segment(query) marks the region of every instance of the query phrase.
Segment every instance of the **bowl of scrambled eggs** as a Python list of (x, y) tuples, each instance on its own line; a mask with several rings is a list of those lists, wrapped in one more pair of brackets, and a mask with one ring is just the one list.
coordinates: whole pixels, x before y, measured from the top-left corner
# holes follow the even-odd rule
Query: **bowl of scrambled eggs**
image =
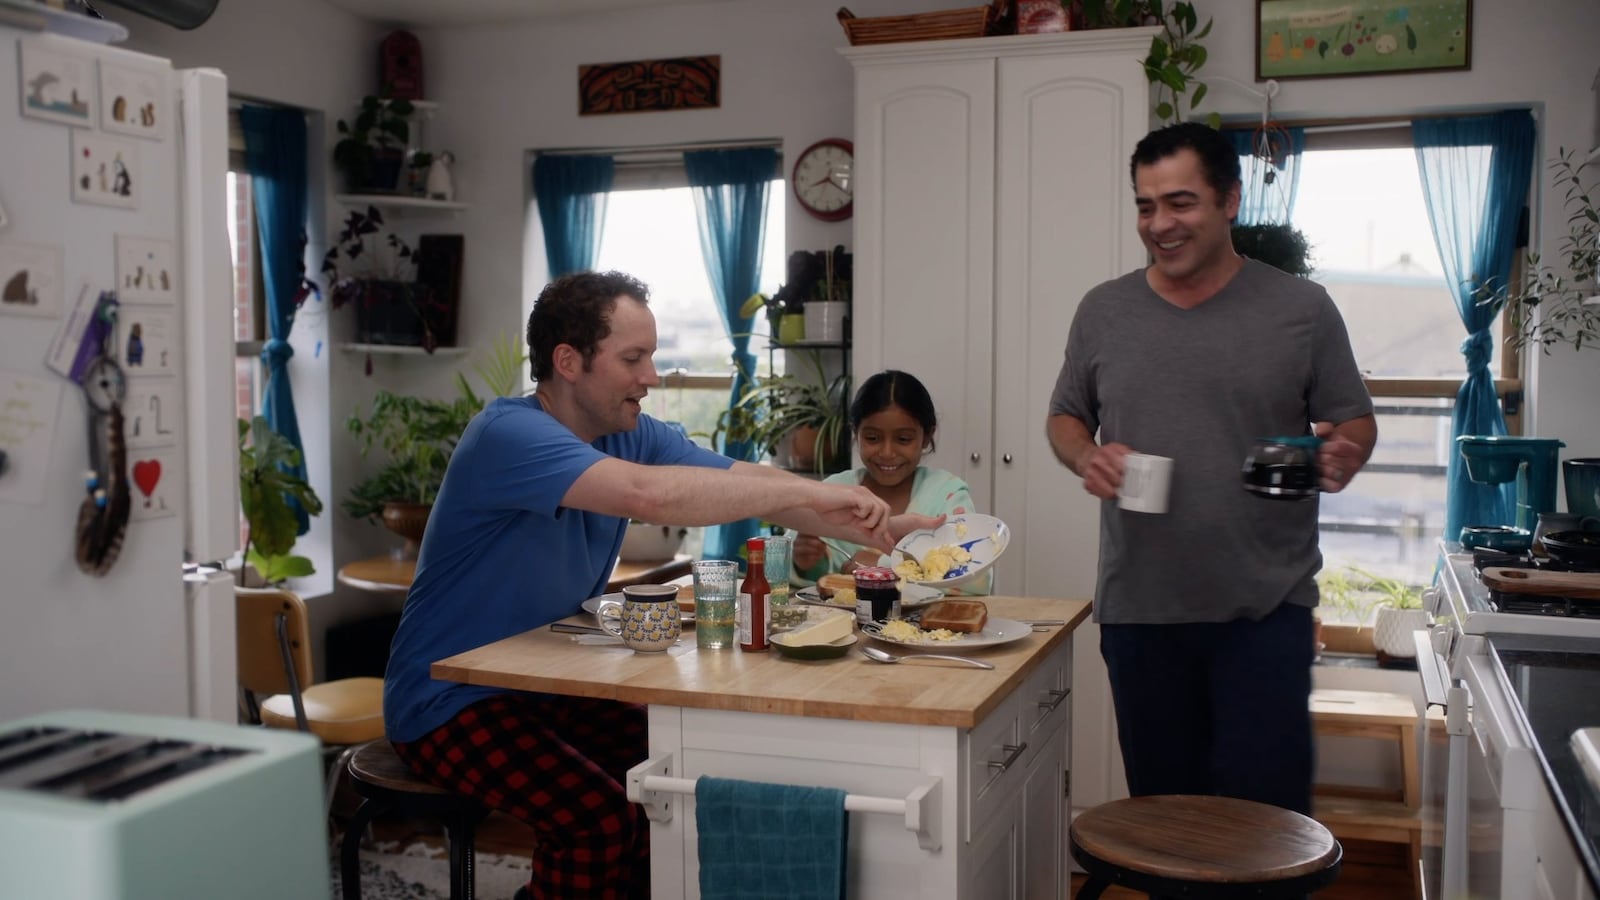
[(904, 580), (945, 590), (955, 589), (972, 582), (998, 560), (1010, 542), (1010, 530), (1003, 521), (991, 516), (970, 513), (951, 516), (938, 529), (913, 531), (896, 544), (897, 549), (909, 552), (920, 564), (901, 557), (893, 568)]

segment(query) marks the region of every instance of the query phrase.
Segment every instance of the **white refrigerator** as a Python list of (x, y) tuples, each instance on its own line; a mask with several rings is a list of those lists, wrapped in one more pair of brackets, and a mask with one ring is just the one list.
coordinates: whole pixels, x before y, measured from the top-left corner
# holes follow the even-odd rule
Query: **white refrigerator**
[[(225, 574), (185, 569), (185, 561), (226, 560), (238, 543), (237, 459), (234, 397), (232, 284), (226, 216), (227, 111), (226, 78), (216, 70), (175, 70), (168, 61), (95, 42), (0, 24), (0, 448), (7, 455), (0, 476), (0, 721), (53, 710), (87, 708), (235, 721), (234, 613), (232, 588)], [(102, 488), (114, 477), (109, 459), (92, 460), (91, 432), (104, 435), (103, 420), (92, 420), (90, 396), (68, 376), (101, 351), (115, 361), (123, 374), (120, 396), (129, 502), (120, 550), (102, 573), (80, 567), (80, 531), (108, 514), (96, 506), (83, 516), (91, 470)], [(104, 293), (115, 291), (119, 305), (116, 323), (97, 341), (93, 315)]]

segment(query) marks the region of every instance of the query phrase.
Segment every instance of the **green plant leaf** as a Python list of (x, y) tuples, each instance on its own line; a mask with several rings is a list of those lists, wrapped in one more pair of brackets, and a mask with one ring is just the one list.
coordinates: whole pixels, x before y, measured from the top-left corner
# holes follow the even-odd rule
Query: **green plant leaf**
[(1172, 104), (1163, 100), (1156, 106), (1155, 113), (1158, 120), (1164, 121), (1172, 118), (1174, 112)]
[(1208, 86), (1202, 83), (1197, 83), (1193, 92), (1191, 102), (1191, 109), (1197, 108), (1207, 94)]

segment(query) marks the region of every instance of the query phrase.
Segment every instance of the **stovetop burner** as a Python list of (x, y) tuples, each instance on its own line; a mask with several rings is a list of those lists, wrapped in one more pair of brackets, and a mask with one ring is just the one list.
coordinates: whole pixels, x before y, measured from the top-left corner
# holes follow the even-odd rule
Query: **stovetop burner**
[[(1557, 595), (1517, 593), (1484, 587), (1491, 610), (1498, 612), (1559, 617), (1600, 619), (1600, 600), (1564, 597)], [(1471, 552), (1473, 568), (1481, 583), (1482, 570), (1488, 567), (1502, 567), (1557, 572), (1600, 572), (1600, 567), (1564, 563), (1528, 552), (1512, 553), (1485, 548), (1473, 548)]]
[(1473, 548), (1471, 552), (1474, 570), (1481, 576), (1482, 570), (1487, 567), (1502, 567), (1532, 569), (1556, 572), (1600, 572), (1600, 566), (1565, 563), (1546, 557), (1534, 555), (1530, 552), (1512, 553), (1485, 548)]

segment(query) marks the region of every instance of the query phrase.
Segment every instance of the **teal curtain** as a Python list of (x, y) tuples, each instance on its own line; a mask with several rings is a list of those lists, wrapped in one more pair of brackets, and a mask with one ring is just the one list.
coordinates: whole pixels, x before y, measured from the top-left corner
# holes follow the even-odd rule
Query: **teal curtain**
[[(246, 105), (239, 112), (261, 250), (268, 336), (261, 354), (266, 376), (262, 413), (271, 427), (302, 452), (302, 462), (292, 470), (302, 478), (308, 477), (301, 438), (286, 364), (293, 354), (290, 337), (304, 270), (304, 243), (307, 209), (307, 131), (304, 113), (298, 110)], [(309, 515), (293, 498), (289, 498), (298, 518), (301, 536), (309, 530)]]
[[(753, 317), (740, 316), (739, 307), (758, 290), (769, 187), (779, 174), (778, 153), (772, 148), (739, 149), (684, 152), (685, 168), (695, 199), (701, 247), (713, 293), (733, 347), (734, 381), (729, 400), (730, 409), (750, 384), (757, 360), (748, 348)], [(737, 560), (747, 538), (757, 533), (759, 521), (750, 519), (711, 528), (706, 534), (705, 557)], [(730, 442), (718, 450), (735, 459), (753, 461), (756, 451), (746, 442)]]
[(533, 188), (544, 234), (544, 241), (550, 278), (593, 269), (596, 263), (603, 229), (607, 196), (611, 188), (615, 165), (612, 157), (601, 155), (542, 155), (536, 158), (533, 169)]
[[(1500, 307), (1477, 302), (1478, 285), (1504, 283), (1509, 277), (1516, 249), (1518, 228), (1533, 170), (1535, 128), (1531, 112), (1518, 110), (1480, 116), (1415, 121), (1411, 130), (1428, 214), (1453, 300), (1467, 334), (1461, 346), (1468, 374), (1458, 392), (1452, 418), (1452, 435), (1505, 435), (1506, 425), (1493, 385), (1490, 363), (1494, 352), (1491, 329)], [(1449, 452), (1445, 536), (1454, 541), (1463, 525), (1510, 523), (1515, 485), (1483, 485), (1471, 481), (1453, 441)]]
[(1225, 131), (1240, 158), (1241, 170), (1241, 201), (1236, 224), (1245, 225), (1289, 224), (1297, 196), (1301, 160), (1305, 142), (1305, 129), (1301, 127), (1274, 127), (1266, 131), (1259, 129)]

